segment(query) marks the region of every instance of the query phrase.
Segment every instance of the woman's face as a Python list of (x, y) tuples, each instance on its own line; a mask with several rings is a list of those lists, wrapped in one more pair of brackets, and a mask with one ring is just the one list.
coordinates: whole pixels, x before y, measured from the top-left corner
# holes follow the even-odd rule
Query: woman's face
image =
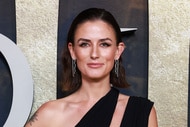
[(124, 43), (120, 42), (118, 46), (116, 43), (116, 36), (114, 31), (112, 27), (106, 23), (100, 20), (97, 20), (93, 21), (88, 21), (83, 23), (78, 26), (74, 37), (74, 45), (71, 43), (69, 43), (68, 47), (70, 51), (72, 59), (76, 59), (77, 63), (77, 66), (81, 73), (83, 80), (84, 78), (96, 80), (105, 78), (109, 78), (110, 72), (112, 69), (114, 64), (114, 60), (120, 59), (119, 58), (124, 49)]

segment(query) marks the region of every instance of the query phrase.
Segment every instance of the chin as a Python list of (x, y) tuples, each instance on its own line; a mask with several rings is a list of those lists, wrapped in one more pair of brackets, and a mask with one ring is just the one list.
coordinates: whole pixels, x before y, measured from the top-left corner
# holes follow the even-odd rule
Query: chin
[(89, 79), (96, 80), (100, 80), (104, 78), (105, 77), (109, 76), (110, 75), (105, 75), (98, 73), (95, 73), (91, 74), (87, 76)]

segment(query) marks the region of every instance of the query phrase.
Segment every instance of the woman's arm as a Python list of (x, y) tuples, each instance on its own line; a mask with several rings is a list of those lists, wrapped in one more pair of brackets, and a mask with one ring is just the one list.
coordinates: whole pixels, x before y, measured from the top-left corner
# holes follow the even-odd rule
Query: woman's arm
[(158, 127), (157, 118), (156, 111), (154, 107), (152, 107), (149, 117), (148, 127)]

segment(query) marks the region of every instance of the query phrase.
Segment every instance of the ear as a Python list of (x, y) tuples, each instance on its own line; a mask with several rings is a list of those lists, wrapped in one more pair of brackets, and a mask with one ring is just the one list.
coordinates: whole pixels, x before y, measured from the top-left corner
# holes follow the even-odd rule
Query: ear
[(68, 44), (68, 48), (72, 59), (75, 60), (76, 58), (74, 50), (74, 47), (72, 43), (70, 41)]
[(115, 56), (115, 60), (118, 60), (123, 52), (125, 48), (125, 46), (124, 42), (120, 42), (117, 47), (117, 50)]

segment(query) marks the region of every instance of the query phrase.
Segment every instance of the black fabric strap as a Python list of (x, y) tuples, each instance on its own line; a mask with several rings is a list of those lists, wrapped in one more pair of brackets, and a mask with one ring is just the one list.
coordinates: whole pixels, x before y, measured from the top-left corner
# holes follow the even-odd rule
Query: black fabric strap
[(153, 105), (153, 104), (154, 103), (149, 100), (145, 98), (137, 97), (133, 97), (133, 96), (129, 98), (128, 102), (124, 115), (122, 122), (120, 127), (148, 127), (148, 123), (149, 115)]
[(110, 124), (112, 119), (113, 113), (114, 113), (117, 102), (118, 97), (119, 93), (120, 92), (116, 89), (112, 87), (110, 91), (95, 104), (85, 115), (75, 127), (109, 127)]

